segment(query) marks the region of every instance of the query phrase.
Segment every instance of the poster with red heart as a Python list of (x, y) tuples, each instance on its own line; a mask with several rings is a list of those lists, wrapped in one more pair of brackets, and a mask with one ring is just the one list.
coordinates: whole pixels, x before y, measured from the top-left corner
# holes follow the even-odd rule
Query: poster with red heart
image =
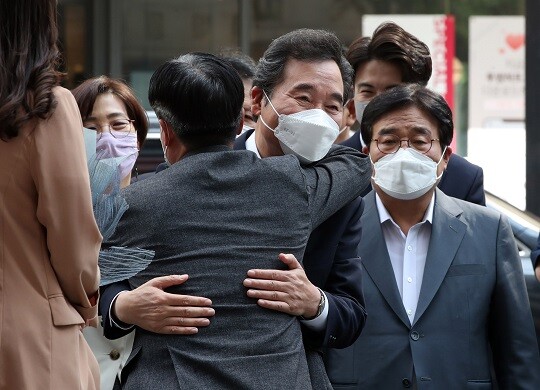
[(469, 127), (483, 128), (523, 126), (525, 114), (525, 21), (523, 16), (475, 16), (469, 18)]
[[(525, 18), (521, 16), (475, 16), (469, 18), (469, 124), (467, 138), (467, 155), (469, 160), (483, 168), (485, 189), (521, 209), (525, 209), (526, 136), (525, 127)], [(501, 150), (505, 150), (511, 158), (501, 158)]]

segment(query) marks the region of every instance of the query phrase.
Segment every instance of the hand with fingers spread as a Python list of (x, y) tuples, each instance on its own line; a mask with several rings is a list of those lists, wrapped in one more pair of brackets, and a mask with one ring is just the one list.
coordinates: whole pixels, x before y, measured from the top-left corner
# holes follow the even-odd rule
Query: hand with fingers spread
[(214, 315), (215, 311), (210, 307), (212, 303), (210, 299), (201, 297), (168, 293), (163, 290), (169, 287), (185, 283), (189, 276), (184, 274), (159, 277), (153, 279), (133, 290), (120, 293), (113, 305), (113, 312), (119, 320), (125, 323), (135, 325), (148, 331), (163, 334), (194, 334), (198, 332), (198, 328), (208, 326), (211, 321), (207, 318)]
[(247, 274), (249, 276), (244, 281), (244, 286), (249, 288), (247, 295), (252, 298), (256, 298), (259, 306), (297, 316), (301, 316), (307, 319), (315, 317), (318, 311), (321, 295), (320, 290), (309, 281), (303, 268), (297, 259), (291, 254), (285, 254), (281, 253), (278, 258), (288, 266), (289, 270), (277, 270), (255, 269), (249, 270)]

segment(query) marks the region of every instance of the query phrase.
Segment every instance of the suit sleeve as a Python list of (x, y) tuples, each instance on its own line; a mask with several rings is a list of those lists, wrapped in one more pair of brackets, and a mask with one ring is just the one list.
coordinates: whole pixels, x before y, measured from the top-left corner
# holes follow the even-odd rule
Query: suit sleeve
[(101, 287), (100, 292), (99, 313), (102, 317), (102, 326), (104, 330), (104, 336), (109, 339), (116, 339), (124, 336), (130, 333), (134, 328), (124, 328), (118, 327), (111, 319), (111, 306), (115, 297), (121, 292), (131, 290), (131, 286), (127, 280), (114, 283)]
[(483, 171), (481, 167), (477, 167), (476, 172), (473, 178), (470, 189), (468, 194), (464, 200), (477, 204), (484, 206), (486, 205), (485, 194), (483, 183), (484, 182), (483, 175)]
[[(364, 206), (362, 198), (357, 198), (347, 206), (353, 212), (343, 219), (342, 209), (319, 227), (322, 228), (329, 224), (328, 229), (336, 229), (340, 224), (345, 227), (339, 233), (336, 251), (332, 253), (329, 248), (323, 248), (307, 252), (304, 258), (304, 266), (310, 281), (323, 290), (328, 298), (329, 310), (326, 329), (320, 332), (315, 332), (304, 326), (303, 331), (304, 340), (307, 345), (314, 347), (344, 348), (353, 344), (359, 335), (365, 324), (366, 319), (365, 304), (362, 288), (362, 281), (361, 260), (357, 256), (357, 248), (361, 238), (362, 230), (360, 219)], [(327, 247), (333, 244), (316, 233), (328, 233), (316, 231), (309, 240), (320, 240)], [(330, 268), (326, 277), (320, 277), (325, 274), (326, 268)], [(320, 269), (316, 269), (316, 265), (320, 265)], [(341, 221), (334, 221), (335, 217)]]
[(34, 154), (32, 170), (37, 190), (37, 218), (46, 231), (47, 243), (51, 263), (65, 298), (72, 304), (85, 320), (95, 317), (97, 313), (97, 305), (92, 305), (88, 297), (96, 295), (99, 283), (98, 254), (101, 242), (101, 237), (94, 218), (90, 191), (89, 178), (82, 133), (82, 122), (73, 96), (66, 89), (56, 88), (58, 104), (51, 118), (40, 122), (34, 132)]
[(371, 172), (371, 164), (369, 159), (363, 154), (351, 148), (339, 145), (333, 145), (326, 157), (304, 169), (305, 183), (308, 194), (308, 199), (312, 224), (312, 228), (315, 228), (345, 205), (361, 194), (370, 182)]
[(514, 241), (510, 226), (505, 217), (501, 217), (499, 224), (497, 243), (497, 278), (491, 305), (489, 327), (490, 341), (493, 353), (493, 360), (498, 384), (500, 389), (527, 389), (540, 388), (540, 362), (536, 336), (520, 260)]

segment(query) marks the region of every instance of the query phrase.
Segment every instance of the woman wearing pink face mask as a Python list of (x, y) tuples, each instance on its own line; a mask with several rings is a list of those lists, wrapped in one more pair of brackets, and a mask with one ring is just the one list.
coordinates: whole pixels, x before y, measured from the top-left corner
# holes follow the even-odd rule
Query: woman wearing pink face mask
[(96, 131), (96, 151), (100, 158), (107, 158), (122, 157), (119, 168), (122, 188), (129, 185), (132, 171), (140, 149), (146, 138), (148, 127), (148, 120), (144, 109), (135, 96), (132, 90), (122, 81), (110, 78), (106, 76), (101, 76), (86, 80), (72, 91), (79, 108), (83, 121), (83, 127)]
[[(148, 120), (144, 109), (135, 97), (133, 92), (124, 82), (104, 76), (100, 76), (85, 81), (72, 91), (79, 108), (85, 128), (96, 131), (96, 154), (102, 159), (117, 158), (121, 188), (125, 187), (130, 184), (131, 172), (148, 131)], [(101, 390), (112, 389), (131, 351), (135, 332), (116, 340), (109, 340), (104, 337), (102, 326), (96, 328), (89, 328), (84, 330), (84, 335), (98, 361), (101, 375)]]

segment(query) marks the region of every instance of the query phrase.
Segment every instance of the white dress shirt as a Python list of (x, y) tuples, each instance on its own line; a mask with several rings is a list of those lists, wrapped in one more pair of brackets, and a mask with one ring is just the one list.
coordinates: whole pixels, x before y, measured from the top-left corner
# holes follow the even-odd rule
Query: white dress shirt
[[(321, 331), (326, 328), (328, 314), (329, 308), (328, 310), (329, 302), (325, 293), (321, 290), (320, 290), (324, 296), (326, 303), (322, 312), (319, 316), (313, 319), (309, 320), (300, 320), (303, 324), (309, 328), (314, 331)], [(246, 150), (252, 151), (254, 153), (261, 159), (260, 153), (258, 151), (255, 140), (255, 132), (253, 132), (250, 137), (246, 138)]]
[(415, 315), (422, 283), (431, 232), (435, 194), (433, 194), (431, 201), (421, 222), (418, 223), (411, 227), (406, 236), (392, 218), (384, 206), (378, 195), (376, 195), (376, 202), (383, 234), (391, 262), (399, 292), (401, 296), (404, 307), (409, 319), (410, 323), (414, 323)]

